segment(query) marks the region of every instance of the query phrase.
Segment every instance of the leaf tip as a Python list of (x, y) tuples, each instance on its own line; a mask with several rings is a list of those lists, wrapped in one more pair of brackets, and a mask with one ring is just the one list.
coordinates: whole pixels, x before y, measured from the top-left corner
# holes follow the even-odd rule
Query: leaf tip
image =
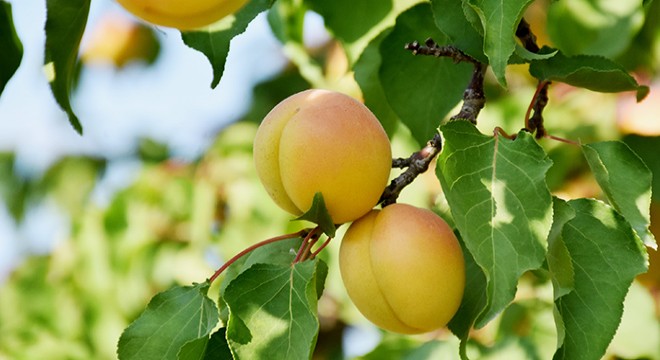
[(637, 89), (636, 99), (638, 103), (645, 99), (647, 95), (648, 95), (650, 91), (649, 87), (644, 85), (640, 85)]

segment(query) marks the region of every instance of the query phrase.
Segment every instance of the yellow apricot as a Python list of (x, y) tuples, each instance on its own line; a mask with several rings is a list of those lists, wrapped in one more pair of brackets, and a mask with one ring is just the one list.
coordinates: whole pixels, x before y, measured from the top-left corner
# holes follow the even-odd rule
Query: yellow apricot
[(465, 265), (461, 247), (451, 228), (437, 215), (429, 210), (402, 204), (393, 204), (381, 210), (374, 210), (351, 224), (342, 240), (339, 257), (341, 275), (349, 297), (364, 316), (379, 327), (390, 331), (407, 334), (414, 334), (428, 332), (445, 326), (455, 314), (461, 302), (465, 285)]
[(322, 192), (329, 213), (336, 224), (352, 221), (367, 213), (377, 202), (388, 181), (391, 165), (391, 150), (388, 137), (377, 119), (366, 106), (348, 95), (328, 90), (306, 90), (289, 97), (273, 108), (261, 123), (254, 140), (254, 159), (257, 172), (268, 193), (281, 208), (295, 215), (299, 215), (309, 210), (315, 193)]
[(175, 0), (117, 0), (126, 10), (148, 22), (158, 25), (176, 28), (182, 30), (190, 30), (209, 25), (227, 16), (236, 12), (246, 4), (248, 0), (197, 0), (193, 1)]

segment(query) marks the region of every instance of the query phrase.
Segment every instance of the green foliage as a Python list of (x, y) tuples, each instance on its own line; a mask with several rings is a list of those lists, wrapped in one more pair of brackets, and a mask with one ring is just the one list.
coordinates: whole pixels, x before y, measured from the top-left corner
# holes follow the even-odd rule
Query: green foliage
[(579, 87), (583, 87), (594, 91), (607, 92), (637, 91), (637, 98), (640, 102), (648, 93), (649, 89), (645, 86), (640, 86), (634, 78), (623, 68), (611, 60), (598, 56), (582, 55), (570, 57), (558, 54), (548, 59), (535, 61), (530, 66), (530, 73), (535, 77), (541, 80), (558, 81)]
[(19, 67), (23, 54), (23, 49), (22, 44), (16, 33), (13, 22), (11, 4), (2, 0), (0, 3), (0, 46), (3, 50), (3, 55), (0, 59), (0, 96), (8, 82)]
[(326, 265), (318, 260), (283, 266), (268, 264), (255, 264), (239, 275), (225, 290), (224, 298), (227, 303), (230, 315), (227, 325), (227, 339), (235, 359), (275, 358), (290, 359), (300, 359), (311, 358), (319, 327), (316, 311), (318, 297), (320, 297), (319, 284), (323, 284), (327, 271)]
[[(155, 296), (142, 314), (123, 332), (118, 344), (118, 359), (180, 359), (182, 354), (187, 358), (195, 358), (199, 359), (205, 348), (208, 341), (208, 336), (218, 320), (217, 309), (214, 302), (207, 297), (209, 282), (190, 286), (172, 288)], [(194, 341), (195, 345), (194, 350), (189, 347), (181, 348)], [(200, 343), (195, 340), (202, 339)]]
[[(623, 310), (623, 300), (634, 277), (646, 270), (645, 249), (625, 219), (604, 204), (593, 200), (580, 199), (571, 201), (564, 205), (555, 208), (559, 211), (565, 211), (566, 205), (570, 207), (574, 215), (563, 227), (560, 242), (565, 248), (564, 255), (568, 255), (574, 274), (572, 287), (568, 293), (556, 296), (555, 301), (558, 317), (556, 322), (559, 335), (558, 349), (553, 359), (596, 358), (602, 357), (619, 324)], [(583, 324), (589, 324), (588, 330)]]
[[(649, 228), (650, 222), (651, 186), (652, 174), (644, 163), (628, 146), (621, 142), (603, 142), (583, 145), (583, 150), (596, 179), (613, 207), (626, 218), (645, 245), (654, 248), (658, 248), (655, 239)], [(633, 178), (627, 174), (636, 174)]]
[(273, 0), (253, 0), (240, 10), (234, 16), (230, 16), (204, 29), (191, 31), (182, 32), (182, 38), (185, 44), (192, 48), (201, 52), (208, 58), (213, 70), (213, 78), (211, 84), (211, 88), (215, 88), (219, 83), (224, 71), (227, 56), (228, 56), (231, 39), (244, 32), (248, 25), (258, 14), (267, 9), (272, 5)]
[(82, 134), (82, 126), (71, 105), (70, 98), (71, 86), (74, 78), (79, 46), (84, 32), (91, 1), (87, 0), (64, 1), (60, 0), (47, 0), (47, 8), (45, 58), (45, 70), (48, 75), (53, 95), (62, 109), (67, 113), (69, 121), (78, 133)]
[(526, 271), (539, 268), (543, 262), (547, 238), (552, 220), (551, 197), (544, 180), (545, 174), (551, 163), (542, 149), (529, 134), (521, 132), (516, 140), (512, 141), (499, 136), (487, 136), (479, 133), (475, 127), (466, 121), (455, 121), (440, 127), (445, 140), (444, 148), (438, 160), (437, 173), (451, 209), (453, 218), (467, 248), (486, 276), (486, 305), (472, 318), (463, 317), (463, 322), (474, 322), (478, 328), (482, 327), (505, 308), (514, 296), (518, 278)]
[(525, 9), (531, 2), (531, 0), (521, 0), (502, 2), (498, 2), (482, 0), (468, 0), (463, 2), (464, 6), (467, 4), (479, 17), (481, 24), (481, 28), (484, 38), (483, 50), (486, 55), (498, 81), (502, 86), (506, 86), (505, 70), (509, 60), (515, 49), (515, 40), (514, 36), (516, 29)]

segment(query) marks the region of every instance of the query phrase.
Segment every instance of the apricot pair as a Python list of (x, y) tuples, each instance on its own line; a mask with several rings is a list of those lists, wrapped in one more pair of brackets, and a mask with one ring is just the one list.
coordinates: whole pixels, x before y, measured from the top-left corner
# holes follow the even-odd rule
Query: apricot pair
[(270, 111), (258, 129), (254, 142), (254, 159), (258, 175), (269, 194), (278, 205), (293, 214), (299, 215), (310, 209), (315, 193), (320, 192), (323, 196), (328, 212), (335, 224), (353, 221), (343, 238), (339, 256), (341, 274), (349, 295), (359, 310), (371, 321), (384, 329), (409, 334), (426, 332), (445, 326), (457, 310), (462, 298), (465, 281), (464, 261), (460, 246), (450, 227), (438, 216), (431, 211), (401, 204), (393, 204), (381, 210), (372, 210), (387, 183), (391, 166), (391, 153), (389, 140), (377, 119), (363, 104), (344, 94), (322, 90), (307, 90), (287, 98)]
[(197, 0), (193, 1), (175, 0), (117, 0), (126, 10), (150, 23), (163, 26), (176, 28), (182, 30), (190, 30), (211, 24), (227, 16), (236, 12), (246, 4), (248, 0)]

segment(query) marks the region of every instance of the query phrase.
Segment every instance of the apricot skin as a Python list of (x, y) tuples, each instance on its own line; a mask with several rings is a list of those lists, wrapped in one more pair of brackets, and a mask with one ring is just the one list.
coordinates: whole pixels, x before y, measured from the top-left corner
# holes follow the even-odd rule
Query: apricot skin
[(391, 150), (388, 137), (375, 116), (363, 104), (349, 96), (338, 92), (323, 90), (307, 90), (291, 96), (280, 103), (265, 117), (256, 134), (254, 144), (254, 159), (257, 172), (266, 190), (278, 205), (294, 215), (299, 215), (310, 209), (315, 192), (322, 193), (327, 208), (335, 224), (352, 221), (362, 216), (375, 206), (388, 180), (391, 167)]
[(236, 12), (246, 4), (248, 0), (203, 0), (195, 1), (173, 0), (117, 0), (124, 8), (136, 16), (150, 23), (163, 26), (176, 28), (182, 30), (191, 30), (209, 25), (227, 16)]
[(451, 229), (442, 219), (431, 211), (404, 204), (393, 204), (381, 210), (374, 210), (351, 224), (342, 241), (339, 257), (341, 275), (349, 296), (363, 315), (377, 326), (390, 331), (407, 334), (415, 334), (427, 332), (446, 326), (456, 312), (461, 302), (465, 285), (465, 265), (461, 247)]

